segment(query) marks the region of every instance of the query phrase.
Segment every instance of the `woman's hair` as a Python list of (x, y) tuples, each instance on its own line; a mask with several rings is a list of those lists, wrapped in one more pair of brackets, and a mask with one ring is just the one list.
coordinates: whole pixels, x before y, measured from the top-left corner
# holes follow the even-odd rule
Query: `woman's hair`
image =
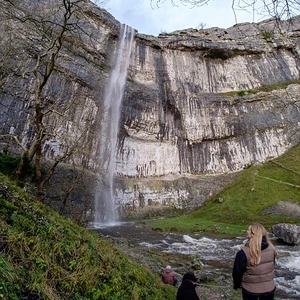
[(249, 246), (250, 263), (254, 266), (259, 264), (261, 260), (261, 249), (262, 239), (264, 238), (267, 243), (273, 248), (275, 254), (276, 256), (276, 251), (274, 246), (269, 239), (268, 236), (266, 229), (259, 223), (255, 223), (251, 225), (250, 224), (249, 230), (251, 230), (252, 236), (252, 237), (247, 243), (248, 248)]

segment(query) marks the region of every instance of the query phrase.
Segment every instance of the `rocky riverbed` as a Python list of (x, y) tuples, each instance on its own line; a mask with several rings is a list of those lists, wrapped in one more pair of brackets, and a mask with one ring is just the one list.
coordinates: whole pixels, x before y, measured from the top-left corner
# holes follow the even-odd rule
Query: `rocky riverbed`
[[(131, 256), (135, 260), (146, 266), (154, 272), (160, 275), (167, 265), (171, 265), (178, 278), (178, 285), (180, 284), (183, 274), (188, 271), (193, 270), (199, 281), (199, 286), (197, 286), (197, 291), (201, 299), (233, 299), (241, 299), (240, 291), (234, 291), (232, 287), (231, 269), (235, 255), (243, 241), (245, 237), (240, 237), (236, 239), (223, 239), (211, 237), (204, 237), (198, 234), (190, 235), (185, 235), (174, 233), (168, 233), (152, 231), (143, 226), (133, 222), (128, 222), (113, 226), (94, 229), (102, 236), (110, 240), (117, 248)], [(300, 279), (297, 267), (294, 271), (293, 266), (297, 265), (300, 251), (299, 246), (289, 246), (280, 242), (273, 236), (279, 255), (277, 259), (275, 276), (277, 281), (277, 299), (287, 299), (288, 294), (290, 299), (299, 299), (300, 291), (297, 287), (297, 283)]]
[[(224, 285), (224, 277), (228, 277), (228, 274), (216, 273), (211, 272), (207, 273), (203, 270), (203, 263), (197, 255), (185, 253), (185, 254), (178, 253), (164, 252), (154, 247), (149, 246), (165, 240), (167, 244), (172, 238), (172, 243), (181, 242), (183, 235), (172, 234), (168, 234), (152, 231), (142, 226), (136, 225), (132, 223), (125, 224), (118, 226), (100, 228), (96, 230), (99, 234), (108, 239), (110, 239), (117, 248), (131, 256), (135, 260), (147, 267), (159, 275), (161, 274), (167, 265), (171, 265), (178, 279), (178, 287), (180, 284), (183, 274), (190, 270), (194, 271), (199, 281), (199, 284), (196, 289), (201, 299), (240, 299), (239, 293), (233, 290), (231, 285)], [(219, 268), (221, 266), (215, 266)]]

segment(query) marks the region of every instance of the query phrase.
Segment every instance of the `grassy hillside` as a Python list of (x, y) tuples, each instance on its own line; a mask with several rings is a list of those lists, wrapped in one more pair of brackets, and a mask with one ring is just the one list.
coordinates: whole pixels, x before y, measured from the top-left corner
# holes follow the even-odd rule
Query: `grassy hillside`
[(4, 175), (0, 174), (0, 299), (112, 299), (174, 299), (176, 290), (170, 286), (163, 285), (158, 276), (131, 259), (116, 249), (108, 242), (102, 239), (95, 233), (76, 225), (68, 219), (62, 217), (58, 214), (26, 194), (23, 190), (13, 185)]
[[(115, 248), (107, 241), (102, 239), (95, 233), (79, 226), (50, 209), (26, 194), (23, 190), (13, 185), (5, 175), (0, 174), (0, 299), (126, 299), (175, 299), (176, 288), (162, 284), (159, 277), (130, 258)], [(190, 215), (158, 221), (152, 221), (146, 224), (156, 230), (191, 232), (199, 232), (203, 231), (230, 235), (242, 235), (250, 223), (257, 221), (268, 227), (279, 222), (299, 223), (299, 219), (274, 214), (270, 215), (263, 214), (264, 210), (281, 201), (291, 200), (300, 205), (300, 144), (282, 156), (263, 165), (250, 167), (242, 172), (240, 176), (220, 193), (208, 201), (199, 209)]]
[(259, 222), (263, 224), (268, 228), (273, 224), (281, 222), (294, 223), (299, 223), (299, 219), (294, 219), (287, 216), (273, 214), (269, 215), (263, 214), (263, 211), (280, 201), (292, 200), (296, 203), (300, 204), (300, 145), (298, 145), (279, 158), (259, 166), (253, 166), (245, 170), (228, 186), (217, 195), (208, 201), (199, 209), (190, 215), (166, 220), (152, 221), (147, 225), (156, 230), (178, 231), (187, 232), (195, 231), (197, 232), (202, 231), (233, 235), (239, 235), (244, 233), (249, 224), (253, 222)]

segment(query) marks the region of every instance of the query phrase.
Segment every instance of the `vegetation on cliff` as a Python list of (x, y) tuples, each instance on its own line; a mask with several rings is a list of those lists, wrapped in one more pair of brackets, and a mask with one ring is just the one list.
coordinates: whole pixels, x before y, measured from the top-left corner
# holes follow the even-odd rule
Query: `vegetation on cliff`
[[(273, 91), (283, 89), (281, 90), (287, 89), (290, 85), (295, 84), (300, 84), (300, 80), (287, 80), (289, 81), (280, 82), (275, 84), (262, 86), (258, 87), (259, 88), (243, 90), (220, 93), (220, 95), (231, 96), (240, 96), (240, 97), (251, 94), (255, 94), (261, 92), (271, 92)], [(295, 105), (296, 106), (297, 106), (296, 102)]]
[[(96, 233), (81, 227), (60, 215), (30, 196), (22, 189), (13, 184), (3, 173), (9, 174), (15, 165), (14, 158), (0, 155), (1, 170), (0, 182), (0, 299), (78, 299), (171, 299), (175, 297), (176, 289), (162, 284), (157, 274), (144, 267), (118, 249), (110, 242), (101, 238)], [(279, 201), (292, 201), (299, 206), (300, 200), (300, 144), (282, 156), (265, 164), (250, 167), (242, 172), (234, 181), (221, 192), (208, 201), (199, 209), (190, 215), (146, 223), (155, 230), (186, 232), (211, 232), (236, 236), (244, 233), (249, 223), (256, 221), (263, 223), (267, 228), (276, 223), (281, 222), (297, 223), (299, 218), (283, 214), (269, 213), (271, 207)]]
[(278, 214), (272, 211), (272, 207), (280, 201), (293, 202), (300, 205), (300, 144), (280, 157), (264, 164), (250, 167), (242, 172), (235, 180), (219, 193), (213, 197), (192, 214), (186, 216), (156, 221), (152, 221), (146, 224), (155, 230), (189, 232), (211, 232), (236, 236), (244, 234), (248, 226), (253, 222), (260, 222), (268, 228), (274, 224), (283, 222), (288, 223), (298, 223), (299, 219), (292, 215), (288, 210), (286, 214)]
[(63, 217), (24, 192), (24, 190), (16, 186), (4, 175), (0, 173), (0, 299), (136, 299), (174, 299), (176, 289), (170, 286), (163, 285), (158, 276), (148, 269), (142, 266), (117, 249), (109, 242), (100, 238), (98, 234), (77, 225), (70, 220)]

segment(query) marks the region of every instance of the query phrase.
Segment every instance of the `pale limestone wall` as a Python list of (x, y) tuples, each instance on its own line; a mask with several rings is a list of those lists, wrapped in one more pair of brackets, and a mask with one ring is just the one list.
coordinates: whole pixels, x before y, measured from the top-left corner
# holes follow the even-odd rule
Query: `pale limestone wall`
[[(239, 170), (250, 164), (261, 162), (280, 155), (299, 141), (299, 106), (293, 105), (295, 98), (299, 100), (299, 86), (294, 85), (285, 90), (252, 95), (227, 97), (218, 93), (251, 89), (284, 81), (298, 79), (300, 70), (298, 37), (299, 31), (299, 20), (294, 23), (295, 27), (289, 31), (284, 23), (281, 29), (284, 34), (279, 33), (270, 20), (257, 24), (244, 23), (227, 29), (189, 30), (155, 38), (150, 36), (137, 35), (133, 49), (132, 60), (129, 71), (130, 80), (124, 102), (124, 111), (126, 115), (123, 119), (123, 128), (126, 134), (119, 146), (117, 174), (136, 177), (151, 176), (160, 176), (170, 174), (222, 173)], [(270, 41), (262, 35), (267, 31), (273, 32), (273, 37)]]
[[(133, 203), (142, 193), (147, 201), (157, 199), (163, 204), (174, 199), (178, 203), (197, 198), (198, 204), (217, 191), (219, 187), (213, 187), (214, 176), (240, 170), (247, 166), (279, 156), (300, 141), (300, 113), (299, 108), (300, 86), (295, 84), (281, 90), (242, 95), (225, 95), (220, 93), (245, 90), (292, 80), (299, 79), (300, 67), (299, 55), (300, 51), (300, 18), (296, 18), (292, 24), (281, 23), (281, 33), (274, 26), (274, 21), (266, 21), (256, 24), (245, 23), (226, 29), (184, 30), (158, 37), (136, 34), (133, 46), (121, 115), (116, 170), (117, 177), (126, 180), (130, 177), (136, 186), (116, 187), (118, 203)], [(50, 101), (59, 102), (61, 111), (68, 107), (68, 113), (62, 116), (56, 114), (47, 119), (47, 126), (52, 127), (54, 135), (45, 145), (46, 157), (54, 160), (56, 155), (61, 155), (66, 148), (78, 145), (73, 159), (68, 162), (95, 174), (99, 174), (99, 162), (105, 158), (99, 157), (100, 141), (99, 136), (103, 110), (103, 92), (113, 63), (112, 58), (115, 53), (120, 23), (111, 16), (87, 3), (86, 18), (79, 23), (88, 35), (72, 36), (71, 41), (62, 51), (54, 75), (48, 83), (43, 96)], [(2, 71), (0, 97), (0, 134), (16, 133), (25, 146), (32, 138), (34, 133), (32, 122), (34, 116), (31, 102), (34, 97), (34, 75), (22, 76), (35, 61), (35, 48), (26, 37), (29, 33), (33, 41), (38, 36), (31, 34), (31, 28), (21, 28), (15, 24), (15, 39), (19, 44), (24, 42), (32, 52), (21, 49), (18, 55), (7, 56), (1, 67)], [(199, 183), (204, 181), (204, 186), (192, 193), (189, 183), (177, 187), (175, 179), (169, 188), (151, 188), (143, 180), (157, 179), (165, 182), (171, 174), (174, 178), (196, 176)], [(4, 52), (9, 36), (3, 29), (0, 33), (0, 54), (4, 56)], [(274, 34), (269, 40), (262, 34), (267, 31)], [(12, 153), (18, 149), (12, 142), (9, 149)], [(6, 141), (2, 139), (0, 147), (7, 147)], [(210, 183), (205, 182), (208, 175), (212, 175)], [(26, 7), (35, 3), (25, 0)]]

